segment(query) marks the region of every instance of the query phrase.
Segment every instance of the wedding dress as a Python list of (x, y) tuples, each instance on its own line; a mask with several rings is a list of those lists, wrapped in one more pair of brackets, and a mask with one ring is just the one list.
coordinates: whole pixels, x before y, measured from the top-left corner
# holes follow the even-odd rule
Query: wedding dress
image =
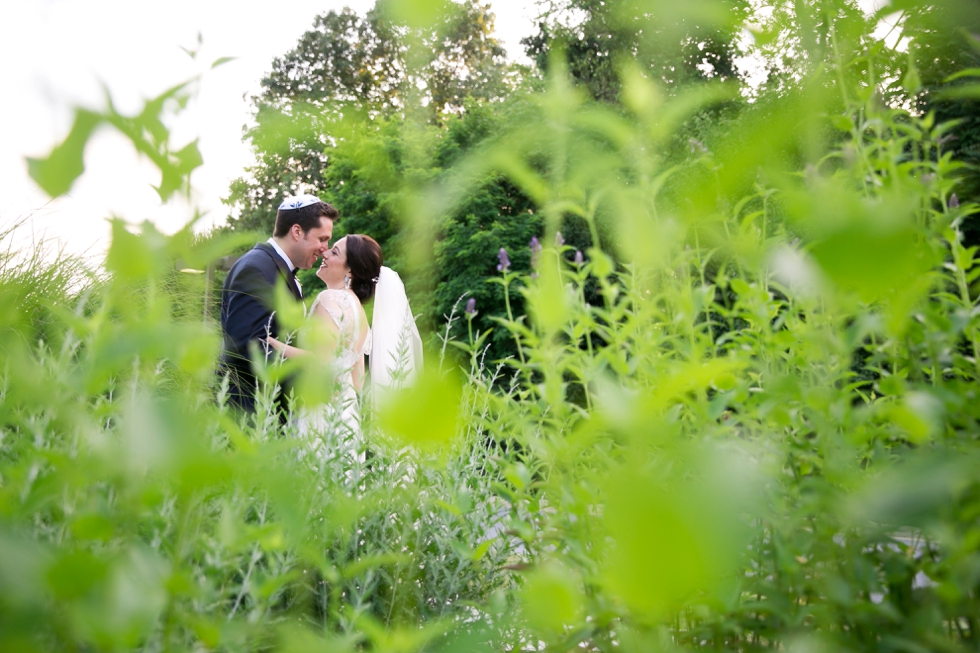
[(321, 458), (330, 454), (330, 450), (339, 447), (349, 450), (357, 447), (360, 434), (361, 414), (358, 393), (354, 378), (363, 379), (363, 362), (365, 354), (371, 352), (371, 330), (361, 326), (361, 311), (356, 298), (349, 291), (328, 289), (319, 294), (310, 308), (309, 315), (311, 320), (323, 319), (323, 311), (336, 326), (338, 339), (335, 357), (329, 363), (335, 374), (335, 391), (330, 402), (324, 405), (308, 407), (300, 411), (298, 418), (298, 429), (300, 436), (307, 440), (314, 454)]
[(337, 391), (329, 404), (302, 409), (298, 417), (298, 432), (314, 455), (322, 461), (348, 452), (358, 456), (361, 449), (361, 406), (358, 390), (364, 375), (364, 355), (370, 355), (370, 392), (375, 403), (383, 400), (385, 395), (411, 384), (422, 370), (423, 360), (422, 341), (400, 276), (388, 267), (382, 267), (376, 285), (372, 327), (362, 328), (357, 300), (349, 291), (327, 289), (319, 294), (309, 311), (310, 319), (320, 319), (316, 309), (321, 306), (337, 327), (339, 338), (336, 357), (329, 363), (335, 371)]

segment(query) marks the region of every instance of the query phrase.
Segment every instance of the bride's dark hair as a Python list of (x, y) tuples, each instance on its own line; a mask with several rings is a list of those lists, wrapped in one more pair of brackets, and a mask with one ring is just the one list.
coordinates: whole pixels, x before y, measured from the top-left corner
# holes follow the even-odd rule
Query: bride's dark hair
[(380, 246), (373, 238), (360, 234), (349, 234), (346, 238), (346, 264), (350, 271), (351, 280), (350, 288), (362, 303), (367, 302), (374, 295), (376, 282), (383, 263), (383, 254)]

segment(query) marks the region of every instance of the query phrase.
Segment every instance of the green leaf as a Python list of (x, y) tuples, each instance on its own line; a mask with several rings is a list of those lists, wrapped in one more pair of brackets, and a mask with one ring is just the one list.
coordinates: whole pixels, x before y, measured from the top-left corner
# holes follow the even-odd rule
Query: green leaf
[(608, 255), (600, 249), (593, 247), (588, 250), (588, 256), (592, 263), (592, 271), (594, 275), (600, 278), (606, 278), (614, 272), (615, 268), (614, 263)]
[(861, 221), (846, 225), (814, 245), (810, 251), (824, 272), (841, 287), (857, 291), (864, 300), (874, 300), (893, 291), (905, 289), (914, 278), (932, 268), (935, 259), (919, 234), (911, 225), (892, 227)]
[(902, 429), (910, 442), (920, 445), (934, 438), (941, 432), (943, 424), (942, 420), (943, 408), (942, 403), (932, 395), (925, 392), (908, 392), (901, 403), (890, 404), (886, 413), (888, 418)]
[(169, 263), (166, 255), (167, 237), (159, 232), (151, 223), (146, 222), (141, 225), (141, 233), (135, 234), (130, 231), (123, 220), (114, 217), (111, 221), (112, 238), (106, 260), (106, 269), (121, 279), (129, 281), (142, 281), (158, 275)]
[(29, 175), (50, 197), (57, 197), (68, 192), (77, 178), (84, 172), (84, 149), (93, 133), (103, 120), (101, 115), (83, 109), (76, 109), (73, 125), (67, 137), (60, 145), (56, 146), (45, 159), (27, 158)]
[(547, 637), (560, 635), (567, 625), (575, 625), (581, 618), (584, 612), (584, 599), (580, 583), (573, 572), (552, 560), (541, 565), (530, 574), (521, 594), (524, 615), (531, 627), (540, 634)]
[(779, 29), (773, 29), (769, 30), (756, 27), (749, 27), (750, 30), (757, 44), (764, 47), (773, 43), (779, 38)]
[(943, 82), (948, 83), (958, 79), (969, 77), (980, 77), (980, 68), (968, 68), (959, 71), (945, 78)]
[(238, 57), (230, 56), (223, 56), (214, 61), (211, 65), (212, 70), (213, 69), (238, 59)]
[(343, 570), (343, 578), (355, 578), (366, 571), (387, 565), (398, 566), (409, 564), (412, 560), (411, 556), (399, 553), (380, 553), (380, 554), (365, 556), (359, 560), (348, 565)]
[(914, 95), (922, 90), (922, 85), (920, 76), (917, 68), (915, 64), (912, 52), (910, 50), (908, 57), (908, 66), (905, 74), (902, 80), (902, 86), (909, 94)]
[(486, 555), (490, 548), (494, 540), (486, 540), (478, 545), (474, 550), (471, 558), (475, 561), (479, 561)]
[(198, 144), (198, 140), (195, 140), (174, 154), (176, 161), (176, 168), (179, 173), (185, 176), (189, 175), (192, 171), (203, 164), (203, 158), (199, 150)]
[(425, 28), (430, 27), (446, 14), (449, 8), (447, 0), (384, 0), (378, 3), (377, 9), (394, 22), (414, 28)]
[(114, 526), (111, 520), (104, 515), (97, 513), (84, 513), (76, 516), (71, 523), (71, 530), (74, 536), (82, 540), (94, 540), (107, 541), (112, 537), (114, 530)]
[(559, 263), (556, 251), (551, 248), (541, 251), (538, 278), (526, 291), (529, 304), (529, 309), (536, 321), (546, 333), (553, 334), (559, 330), (566, 321), (569, 313), (570, 300), (567, 296), (566, 290), (559, 273)]
[(970, 84), (942, 89), (936, 93), (936, 98), (940, 100), (969, 99), (975, 99), (980, 98), (980, 84)]
[(450, 443), (457, 433), (457, 422), (462, 396), (461, 385), (454, 379), (427, 368), (411, 387), (396, 391), (386, 397), (379, 413), (379, 424), (385, 433), (407, 444), (415, 445), (428, 450), (438, 449)]
[[(663, 465), (655, 469), (640, 467), (640, 461), (646, 456), (634, 452), (630, 466), (613, 470), (605, 481), (606, 497), (603, 519), (612, 548), (603, 563), (602, 575), (605, 585), (632, 609), (654, 621), (665, 619), (695, 596), (720, 596), (728, 592), (747, 533), (743, 519), (754, 510), (754, 467), (748, 457), (733, 449), (710, 450), (702, 442), (696, 456), (662, 453)], [(694, 461), (690, 466), (683, 463), (688, 459)]]
[(44, 571), (50, 560), (48, 548), (33, 540), (13, 535), (5, 530), (0, 530), (0, 585), (3, 589), (4, 601), (12, 605), (40, 605), (44, 598)]
[(47, 582), (53, 593), (58, 599), (71, 599), (81, 597), (106, 578), (109, 567), (107, 563), (98, 559), (87, 551), (80, 550), (66, 553), (60, 556), (47, 571)]
[(830, 117), (831, 124), (837, 129), (843, 132), (849, 132), (853, 131), (855, 126), (853, 121), (849, 115), (836, 115)]
[(622, 96), (624, 104), (638, 116), (655, 112), (663, 103), (663, 93), (654, 83), (650, 81), (640, 66), (634, 61), (630, 60), (624, 67), (621, 73), (623, 84)]

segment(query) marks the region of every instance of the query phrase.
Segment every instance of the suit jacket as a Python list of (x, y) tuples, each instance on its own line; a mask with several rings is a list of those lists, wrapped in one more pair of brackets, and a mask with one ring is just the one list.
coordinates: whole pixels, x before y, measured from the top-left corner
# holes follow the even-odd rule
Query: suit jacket
[[(289, 266), (269, 243), (259, 243), (234, 264), (226, 277), (221, 294), (221, 323), (223, 335), (223, 349), (221, 359), (222, 373), (229, 375), (229, 402), (249, 412), (254, 412), (256, 380), (250, 359), (250, 343), (256, 342), (261, 352), (269, 353), (271, 349), (264, 340), (267, 335), (278, 337), (279, 327), (273, 313), (274, 290), (278, 279), (282, 279), (296, 300), (303, 299), (295, 283), (289, 283), (290, 275)], [(284, 409), (284, 398), (281, 394), (277, 403)]]

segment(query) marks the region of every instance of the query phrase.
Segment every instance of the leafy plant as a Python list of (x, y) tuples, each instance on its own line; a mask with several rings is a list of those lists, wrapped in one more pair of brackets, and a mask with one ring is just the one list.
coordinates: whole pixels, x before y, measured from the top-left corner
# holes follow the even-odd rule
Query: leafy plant
[[(822, 18), (816, 44), (830, 48), (749, 110), (735, 113), (678, 161), (676, 137), (691, 116), (732, 97), (730, 87), (696, 87), (667, 98), (641, 67), (622, 67), (622, 107), (594, 103), (553, 61), (545, 87), (520, 99), (520, 115), (445, 157), (439, 174), (426, 174), (427, 140), (402, 131), (408, 165), (390, 168), (391, 194), (403, 213), (399, 237), (412, 238), (423, 259), (440, 228), (447, 227), (440, 255), (462, 262), (458, 242), (475, 240), (493, 259), (471, 263), (496, 279), (453, 297), (441, 350), (413, 388), (372, 415), (358, 438), (332, 428), (303, 440), (269, 411), (277, 378), (293, 369), (269, 365), (255, 420), (230, 413), (213, 375), (218, 335), (173, 267), (177, 259), (200, 265), (240, 245), (233, 237), (195, 238), (189, 226), (174, 236), (116, 221), (103, 277), (11, 261), (0, 273), (0, 295), (13, 299), (0, 352), (0, 642), (5, 650), (312, 650), (739, 650), (974, 650), (978, 638), (977, 444), (980, 325), (976, 248), (964, 242), (963, 225), (980, 207), (955, 195), (963, 167), (946, 148), (953, 124), (880, 97), (893, 56), (833, 2), (804, 8)], [(510, 185), (536, 216), (499, 227), (517, 246), (457, 233), (462, 208)], [(589, 233), (586, 249), (557, 237), (572, 216)], [(495, 359), (492, 340), (513, 342), (515, 355)], [(484, 300), (488, 287), (500, 293), (503, 311)]]

